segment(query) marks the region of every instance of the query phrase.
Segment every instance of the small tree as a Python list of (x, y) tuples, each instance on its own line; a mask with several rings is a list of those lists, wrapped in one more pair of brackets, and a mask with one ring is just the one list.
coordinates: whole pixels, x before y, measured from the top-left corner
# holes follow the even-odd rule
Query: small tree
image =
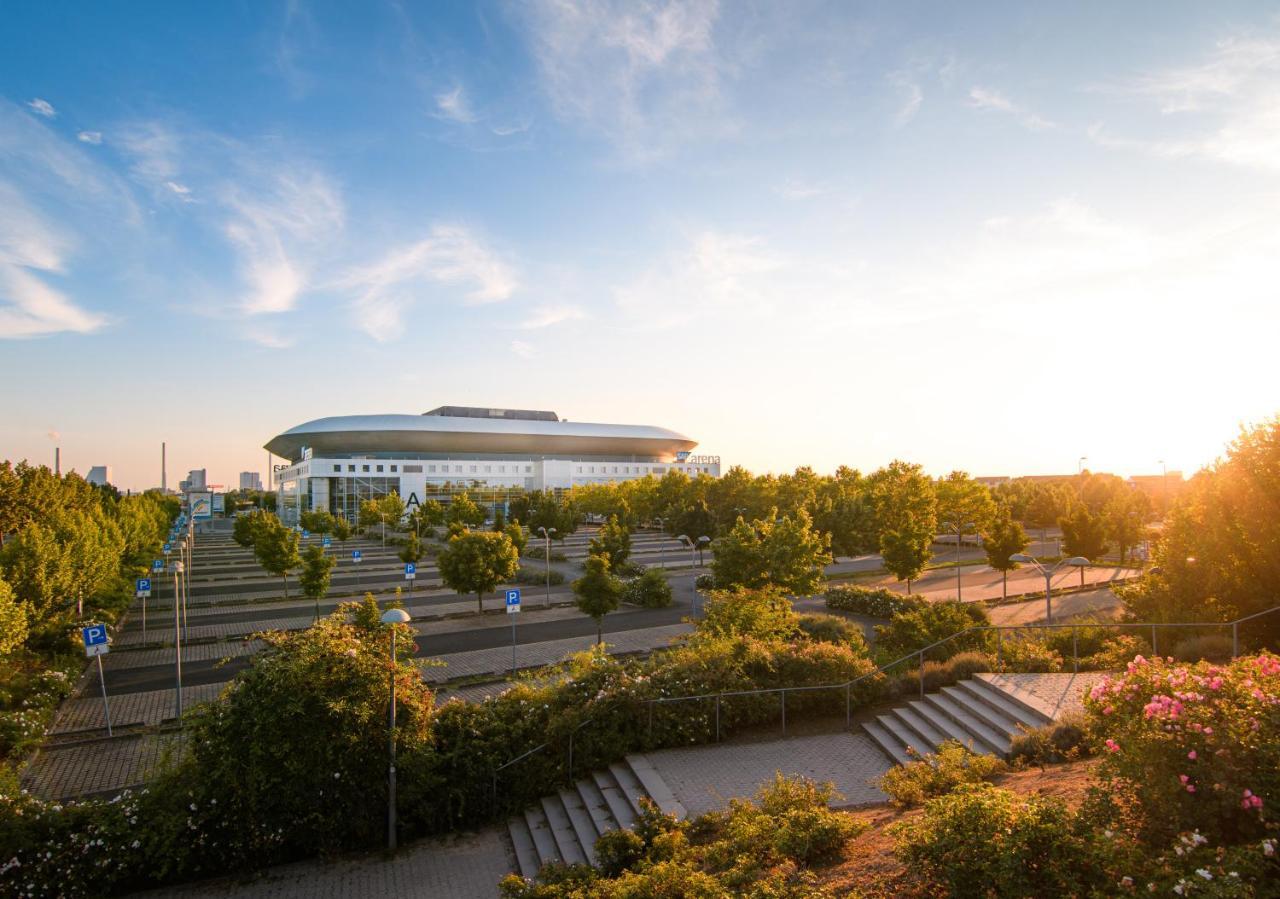
[(463, 531), (451, 536), (446, 547), (437, 558), (437, 564), (445, 584), (460, 594), (476, 593), (478, 611), (483, 612), (483, 596), (514, 576), (519, 564), (519, 554), (508, 536), (487, 531)]
[(1002, 572), (1002, 598), (1007, 598), (1007, 572), (1018, 567), (1018, 563), (1012, 561), (1010, 556), (1023, 552), (1029, 544), (1029, 538), (1021, 526), (1013, 520), (1007, 507), (1001, 507), (990, 528), (983, 536), (983, 545), (990, 567)]
[(252, 548), (259, 530), (267, 523), (278, 521), (273, 514), (258, 509), (246, 515), (237, 517), (233, 526), (233, 540), (243, 548)]
[(333, 531), (333, 535), (343, 544), (352, 537), (352, 526), (344, 519), (340, 518), (335, 521)]
[(26, 611), (16, 598), (12, 590), (4, 580), (0, 580), (0, 656), (7, 654), (23, 644), (28, 636), (28, 619)]
[(1151, 504), (1147, 495), (1135, 489), (1117, 493), (1105, 506), (1102, 513), (1107, 534), (1117, 545), (1121, 564), (1126, 561), (1129, 550), (1142, 540), (1145, 532), (1145, 524), (1151, 513)]
[(602, 626), (604, 616), (617, 609), (625, 588), (621, 580), (611, 575), (609, 558), (604, 555), (589, 555), (586, 561), (584, 576), (572, 582), (572, 589), (576, 596), (576, 604), (580, 611), (594, 619), (597, 625), (597, 643), (603, 643)]
[(1077, 503), (1070, 515), (1059, 519), (1059, 525), (1063, 533), (1063, 546), (1066, 553), (1072, 556), (1080, 556), (1092, 561), (1102, 556), (1105, 551), (1107, 543), (1105, 522), (1101, 515), (1093, 515), (1084, 503)]
[(329, 511), (321, 509), (304, 512), (300, 515), (299, 522), (303, 528), (310, 532), (322, 535), (332, 533), (336, 522), (335, 517)]
[(398, 493), (392, 492), (378, 499), (377, 503), (382, 529), (382, 540), (384, 547), (386, 542), (386, 525), (398, 526), (404, 517), (405, 509), (405, 503)]
[(454, 497), (447, 510), (447, 521), (451, 524), (459, 524), (470, 527), (479, 527), (485, 522), (485, 511), (471, 500), (467, 493), (463, 492)]
[(357, 521), (358, 528), (365, 529), (379, 524), (382, 520), (382, 512), (376, 500), (372, 499), (367, 499), (360, 502)]
[(319, 601), (329, 592), (331, 580), (331, 572), (336, 563), (334, 558), (325, 554), (321, 547), (312, 545), (302, 556), (302, 569), (299, 576), (300, 584), (304, 594), (313, 599), (315, 606), (315, 618), (318, 622), (320, 618)]
[[(415, 534), (408, 537), (404, 545), (399, 552), (398, 555), (401, 561), (407, 564), (412, 563), (416, 565), (424, 555), (421, 541), (418, 536)], [(413, 589), (414, 581), (410, 580), (408, 585), (411, 593)]]
[(629, 530), (619, 522), (616, 515), (612, 515), (599, 530), (596, 536), (589, 541), (589, 555), (604, 555), (609, 558), (611, 567), (616, 568), (624, 564), (631, 554), (631, 543)]
[(774, 522), (773, 515), (749, 524), (740, 518), (730, 532), (719, 539), (713, 546), (712, 569), (717, 587), (724, 589), (735, 587), (759, 588), (771, 585), (792, 593), (806, 595), (818, 592), (823, 581), (823, 568), (831, 562), (829, 535), (814, 531), (808, 513), (801, 509), (794, 518), (788, 515)]
[(908, 527), (898, 530), (887, 531), (881, 535), (880, 550), (885, 568), (900, 581), (906, 581), (908, 595), (911, 591), (911, 583), (923, 570), (931, 555), (930, 546), (933, 537), (932, 528)]
[(515, 546), (517, 550), (518, 554), (523, 554), (528, 543), (529, 538), (528, 535), (518, 522), (510, 522), (504, 529), (504, 531)]
[(648, 608), (668, 607), (674, 603), (673, 592), (665, 572), (658, 568), (650, 568), (626, 584), (624, 598), (626, 602)]
[(299, 553), (300, 537), (296, 531), (286, 527), (276, 519), (260, 528), (255, 538), (254, 550), (257, 560), (267, 573), (282, 577), (285, 600), (288, 598), (287, 579), (289, 572), (300, 565), (302, 560)]

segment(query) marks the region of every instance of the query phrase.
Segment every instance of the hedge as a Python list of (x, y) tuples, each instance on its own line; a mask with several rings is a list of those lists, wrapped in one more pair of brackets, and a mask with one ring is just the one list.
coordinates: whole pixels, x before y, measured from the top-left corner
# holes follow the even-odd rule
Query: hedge
[(928, 603), (917, 597), (906, 596), (884, 588), (871, 588), (855, 585), (831, 585), (824, 595), (826, 604), (829, 609), (850, 612), (876, 618), (889, 619), (895, 615), (921, 608)]

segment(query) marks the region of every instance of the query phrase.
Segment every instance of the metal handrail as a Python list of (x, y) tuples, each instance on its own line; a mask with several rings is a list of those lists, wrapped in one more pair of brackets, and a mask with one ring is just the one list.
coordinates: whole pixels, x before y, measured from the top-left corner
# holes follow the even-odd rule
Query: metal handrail
[[(724, 698), (754, 695), (782, 694), (783, 727), (785, 732), (785, 695), (790, 692), (844, 689), (846, 693), (846, 719), (851, 715), (851, 688), (867, 679), (883, 673), (906, 661), (918, 660), (920, 676), (920, 696), (925, 695), (924, 657), (929, 651), (960, 637), (976, 632), (1063, 629), (1075, 630), (1084, 627), (1128, 628), (1151, 628), (1153, 638), (1153, 654), (1156, 648), (1156, 629), (1161, 628), (1198, 627), (1231, 627), (1233, 636), (1232, 657), (1238, 656), (1238, 628), (1241, 623), (1280, 611), (1280, 605), (1228, 622), (1092, 622), (1069, 624), (979, 625), (959, 631), (847, 681), (827, 684), (762, 688), (670, 697), (653, 697), (643, 701), (650, 707), (649, 724), (652, 732), (652, 709), (655, 704), (712, 699), (716, 700), (716, 727), (718, 740), (720, 703)], [(500, 772), (522, 760), (551, 746), (553, 741), (547, 740), (493, 769), (493, 791), (496, 803), (497, 782)], [(569, 773), (572, 777), (572, 752), (573, 734), (612, 707), (615, 703), (598, 710), (570, 730)], [(1003, 649), (1001, 641), (996, 649)]]

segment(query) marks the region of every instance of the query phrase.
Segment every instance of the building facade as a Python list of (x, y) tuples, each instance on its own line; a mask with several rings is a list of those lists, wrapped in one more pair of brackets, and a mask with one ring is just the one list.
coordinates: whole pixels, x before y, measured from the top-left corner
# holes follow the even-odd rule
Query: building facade
[(112, 467), (110, 465), (92, 466), (86, 477), (86, 482), (99, 486), (105, 486), (111, 484), (113, 481)]
[(260, 474), (257, 472), (241, 472), (239, 475), (239, 489), (242, 491), (260, 491), (263, 489)]
[(535, 490), (563, 491), (578, 485), (663, 475), (672, 470), (717, 477), (720, 473), (719, 457), (691, 455), (697, 442), (673, 431), (651, 426), (564, 422), (554, 412), (445, 406), (420, 415), (368, 415), (325, 418), (299, 425), (267, 442), (267, 450), (290, 461), (276, 469), (279, 514), (286, 523), (296, 523), (300, 512), (323, 508), (353, 521), (361, 501), (397, 491), (410, 507), (431, 498), (445, 502), (464, 490), (480, 504), (503, 509), (512, 496)]

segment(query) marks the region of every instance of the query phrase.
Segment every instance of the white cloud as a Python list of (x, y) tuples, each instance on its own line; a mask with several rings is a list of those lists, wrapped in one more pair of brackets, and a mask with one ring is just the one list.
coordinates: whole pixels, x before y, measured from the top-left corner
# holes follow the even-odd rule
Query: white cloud
[(998, 91), (977, 86), (973, 86), (969, 93), (968, 105), (976, 109), (1000, 112), (1016, 116), (1023, 126), (1033, 131), (1042, 131), (1057, 128), (1055, 123), (1028, 111), (1014, 103)]
[(580, 307), (566, 304), (542, 306), (534, 310), (532, 314), (521, 324), (522, 328), (529, 330), (540, 329), (564, 322), (583, 319), (586, 315)]
[(94, 131), (79, 131), (76, 138), (81, 142), (93, 145), (98, 145), (102, 143), (102, 133)]
[(1220, 40), (1208, 58), (1199, 64), (1153, 72), (1122, 84), (1099, 87), (1101, 91), (1136, 97), (1154, 102), (1161, 113), (1169, 119), (1169, 136), (1124, 137), (1097, 123), (1089, 134), (1099, 146), (1142, 152), (1169, 159), (1199, 158), (1270, 171), (1280, 171), (1280, 40), (1248, 36)]
[(922, 105), (924, 97), (922, 89), (911, 71), (901, 70), (890, 74), (887, 79), (897, 90), (900, 96), (900, 104), (894, 118), (894, 124), (898, 127), (904, 126), (914, 118)]
[(712, 34), (719, 12), (716, 0), (673, 0), (663, 3), (635, 3), (628, 0), (590, 0), (573, 4), (551, 0), (542, 0), (524, 8), (543, 87), (560, 119), (579, 122), (609, 138), (628, 161), (645, 161), (665, 154), (678, 144), (728, 130), (721, 102), (722, 63)]
[(36, 212), (13, 186), (0, 181), (0, 338), (19, 338), (41, 336), (59, 332), (89, 333), (106, 324), (105, 317), (79, 307), (64, 293), (52, 287), (34, 272), (65, 274), (64, 256), (72, 245), (70, 238), (56, 230)]
[(354, 291), (356, 295), (353, 305), (359, 326), (378, 341), (398, 338), (404, 326), (404, 316), (430, 284), (465, 289), (463, 299), (469, 306), (507, 300), (517, 288), (517, 279), (508, 264), (464, 227), (455, 225), (436, 225), (423, 240), (392, 250), (376, 263), (351, 270), (330, 285), (337, 289)]
[(48, 118), (52, 118), (56, 117), (57, 113), (54, 107), (46, 100), (39, 98), (35, 98), (28, 102), (27, 106), (40, 115)]
[(512, 340), (509, 345), (510, 351), (519, 358), (527, 360), (535, 357), (536, 353), (535, 348), (529, 343), (519, 340)]
[(194, 202), (191, 196), (191, 189), (185, 185), (171, 180), (166, 182), (164, 186), (173, 193), (178, 196), (186, 202)]
[(272, 330), (259, 327), (244, 332), (243, 337), (247, 340), (269, 349), (285, 349), (293, 347), (297, 341), (294, 337), (282, 335)]
[(471, 109), (462, 86), (458, 85), (451, 91), (439, 93), (435, 95), (438, 117), (465, 124), (474, 123), (478, 118)]
[(122, 129), (118, 137), (113, 139), (132, 160), (131, 169), (136, 177), (154, 187), (161, 187), (179, 176), (179, 161), (184, 151), (184, 141), (177, 131), (159, 122), (141, 123)]

